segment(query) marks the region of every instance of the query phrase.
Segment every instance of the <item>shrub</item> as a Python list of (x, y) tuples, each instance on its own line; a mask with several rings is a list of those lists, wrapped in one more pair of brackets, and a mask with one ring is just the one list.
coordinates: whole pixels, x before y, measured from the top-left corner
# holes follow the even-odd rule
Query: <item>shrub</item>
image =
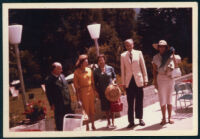
[(188, 58), (184, 58), (180, 64), (179, 65), (180, 69), (181, 68), (182, 75), (188, 74), (192, 72), (192, 63), (190, 63), (188, 62)]
[(24, 113), (22, 114), (25, 114), (27, 119), (31, 120), (30, 121), (30, 123), (33, 123), (37, 121), (45, 118), (46, 112), (46, 108), (42, 105), (44, 105), (42, 101), (40, 100), (37, 102), (32, 102), (27, 104), (27, 107)]

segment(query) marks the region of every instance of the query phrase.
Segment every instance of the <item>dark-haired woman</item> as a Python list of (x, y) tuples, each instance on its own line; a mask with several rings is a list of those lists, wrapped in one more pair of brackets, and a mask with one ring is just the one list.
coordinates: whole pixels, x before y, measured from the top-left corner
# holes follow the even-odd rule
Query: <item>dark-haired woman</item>
[(174, 55), (175, 49), (172, 47), (170, 47), (168, 46), (166, 41), (164, 40), (160, 40), (158, 44), (153, 44), (153, 47), (160, 52), (154, 56), (153, 59), (152, 63), (153, 65), (153, 72), (154, 84), (155, 86), (158, 90), (158, 94), (161, 108), (162, 114), (162, 120), (160, 124), (160, 125), (164, 125), (167, 123), (166, 120), (165, 113), (166, 115), (166, 108), (168, 112), (168, 123), (172, 124), (175, 122), (171, 120), (172, 106), (172, 94), (174, 90), (174, 80), (171, 78), (169, 73), (175, 68), (179, 65), (178, 64), (181, 60), (180, 56), (178, 55)]
[[(74, 75), (74, 85), (76, 90), (78, 102), (79, 100), (82, 104), (83, 108), (88, 116), (92, 124), (92, 129), (94, 130), (96, 129), (94, 124), (95, 108), (94, 100), (95, 96), (94, 83), (92, 70), (89, 68), (88, 67), (88, 59), (87, 55), (80, 55), (78, 60), (76, 64), (77, 69), (75, 70)], [(89, 130), (89, 124), (87, 120), (86, 123), (86, 130)]]
[[(114, 122), (114, 113), (110, 111), (110, 103), (105, 96), (105, 91), (108, 85), (112, 83), (116, 80), (116, 75), (114, 71), (114, 68), (110, 66), (105, 64), (105, 56), (102, 54), (101, 53), (98, 57), (98, 67), (94, 72), (94, 77), (95, 87), (99, 95), (99, 96), (101, 103), (101, 110), (104, 111), (105, 111), (107, 120), (107, 128), (113, 128), (115, 127)], [(110, 120), (110, 119), (112, 119), (112, 126)]]

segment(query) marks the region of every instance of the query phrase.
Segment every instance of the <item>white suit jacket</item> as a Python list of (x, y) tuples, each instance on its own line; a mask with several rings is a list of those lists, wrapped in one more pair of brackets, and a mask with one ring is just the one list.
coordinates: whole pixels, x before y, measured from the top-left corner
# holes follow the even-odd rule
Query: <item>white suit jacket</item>
[(132, 55), (132, 64), (131, 62), (129, 54), (131, 54), (127, 51), (123, 52), (121, 55), (121, 78), (122, 84), (126, 86), (126, 88), (128, 88), (130, 81), (133, 75), (137, 86), (140, 87), (144, 86), (144, 82), (148, 82), (148, 78), (145, 64), (142, 52), (138, 50), (134, 50), (134, 49), (131, 51)]

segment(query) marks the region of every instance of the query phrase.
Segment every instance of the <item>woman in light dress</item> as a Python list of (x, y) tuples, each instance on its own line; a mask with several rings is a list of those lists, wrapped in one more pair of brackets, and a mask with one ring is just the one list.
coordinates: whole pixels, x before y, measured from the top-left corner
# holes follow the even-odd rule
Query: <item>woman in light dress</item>
[(160, 125), (164, 125), (167, 123), (166, 120), (166, 108), (168, 112), (168, 123), (172, 124), (175, 122), (171, 120), (172, 106), (172, 94), (174, 90), (174, 79), (170, 77), (170, 73), (174, 68), (178, 67), (178, 63), (182, 62), (181, 61), (181, 59), (179, 55), (174, 55), (175, 49), (172, 47), (170, 47), (168, 46), (166, 41), (164, 40), (160, 40), (158, 44), (153, 44), (153, 47), (160, 52), (154, 56), (153, 59), (152, 63), (153, 65), (153, 72), (154, 84), (157, 89), (158, 89), (158, 93), (160, 104), (161, 109), (162, 113), (162, 119)]

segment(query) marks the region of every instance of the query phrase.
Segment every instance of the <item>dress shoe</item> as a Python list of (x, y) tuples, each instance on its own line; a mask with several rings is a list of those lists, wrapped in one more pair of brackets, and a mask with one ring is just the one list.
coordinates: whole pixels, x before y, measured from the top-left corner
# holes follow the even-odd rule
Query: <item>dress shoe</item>
[(92, 130), (95, 131), (96, 129), (96, 127), (94, 126), (92, 126)]
[(130, 123), (127, 127), (128, 128), (132, 128), (136, 125), (134, 123)]
[(145, 126), (145, 124), (143, 120), (141, 118), (139, 124), (141, 126)]
[(170, 124), (174, 124), (174, 121), (173, 121), (169, 119), (168, 122)]
[(91, 130), (89, 129), (89, 125), (86, 125), (86, 131), (87, 131)]
[(107, 126), (108, 129), (110, 127), (110, 123), (108, 123)]
[(166, 119), (162, 119), (161, 123), (160, 124), (161, 126), (162, 124), (162, 126), (166, 124)]

